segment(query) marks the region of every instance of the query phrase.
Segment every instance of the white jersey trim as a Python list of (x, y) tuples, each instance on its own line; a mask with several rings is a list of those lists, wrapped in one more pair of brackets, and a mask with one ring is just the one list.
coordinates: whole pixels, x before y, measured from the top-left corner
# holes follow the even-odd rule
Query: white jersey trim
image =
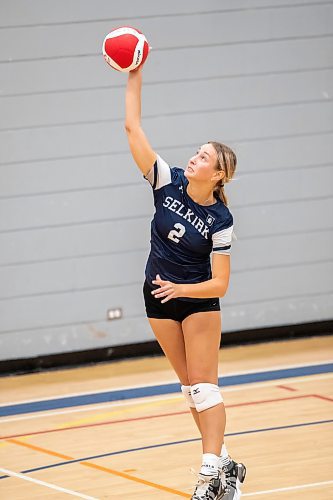
[(221, 254), (230, 255), (231, 245), (233, 230), (233, 226), (230, 226), (230, 227), (217, 232), (212, 235), (213, 247), (213, 252)]
[(145, 177), (149, 182), (155, 190), (162, 188), (162, 187), (171, 183), (171, 170), (169, 165), (158, 155), (155, 164)]

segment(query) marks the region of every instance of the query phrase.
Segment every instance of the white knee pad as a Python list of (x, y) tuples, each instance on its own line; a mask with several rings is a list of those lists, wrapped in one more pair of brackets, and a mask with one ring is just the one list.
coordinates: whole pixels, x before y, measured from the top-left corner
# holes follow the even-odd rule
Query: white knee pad
[(187, 386), (183, 385), (181, 386), (181, 390), (190, 408), (196, 408), (196, 406), (193, 400), (191, 393), (191, 386)]
[(223, 402), (223, 399), (218, 386), (214, 384), (208, 383), (199, 383), (191, 386), (191, 394), (197, 411), (200, 412), (213, 407)]

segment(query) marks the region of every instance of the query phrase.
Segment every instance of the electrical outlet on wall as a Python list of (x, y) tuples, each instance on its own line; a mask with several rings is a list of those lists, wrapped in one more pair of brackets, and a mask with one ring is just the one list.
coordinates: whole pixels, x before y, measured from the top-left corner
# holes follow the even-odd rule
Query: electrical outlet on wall
[(107, 310), (107, 318), (108, 320), (121, 319), (123, 315), (122, 308), (115, 308)]

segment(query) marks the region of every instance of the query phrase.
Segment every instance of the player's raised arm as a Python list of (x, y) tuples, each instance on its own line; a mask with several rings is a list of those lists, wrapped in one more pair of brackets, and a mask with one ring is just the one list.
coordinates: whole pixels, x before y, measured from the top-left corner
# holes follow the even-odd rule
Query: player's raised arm
[(126, 91), (126, 106), (125, 127), (131, 152), (134, 159), (144, 176), (147, 175), (156, 161), (157, 156), (146, 137), (141, 125), (141, 92), (142, 80), (141, 67), (136, 70), (129, 72), (128, 81)]

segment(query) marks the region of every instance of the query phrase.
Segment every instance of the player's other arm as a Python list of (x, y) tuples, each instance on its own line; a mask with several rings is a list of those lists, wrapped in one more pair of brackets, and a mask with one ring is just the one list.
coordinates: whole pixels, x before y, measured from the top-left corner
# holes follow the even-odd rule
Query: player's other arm
[(226, 293), (228, 288), (230, 275), (230, 255), (222, 255), (213, 252), (212, 257), (212, 279), (203, 282), (192, 284), (188, 284), (180, 285), (184, 287), (183, 292), (183, 296), (191, 298), (204, 298), (223, 297)]
[(126, 93), (126, 105), (125, 128), (131, 152), (134, 160), (145, 177), (149, 173), (157, 158), (155, 151), (152, 148), (141, 126), (141, 97), (142, 77), (141, 68), (137, 68), (139, 69), (129, 72)]
[(212, 278), (206, 281), (197, 283), (186, 283), (176, 284), (169, 281), (162, 280), (159, 275), (151, 282), (161, 288), (151, 291), (155, 298), (162, 299), (161, 302), (164, 303), (173, 298), (181, 297), (194, 298), (209, 298), (222, 297), (226, 294), (229, 282), (230, 272), (230, 256), (213, 252), (212, 263)]
[(228, 288), (230, 275), (230, 255), (222, 255), (213, 252), (212, 259), (212, 278), (209, 280), (200, 283), (180, 285), (184, 287), (183, 293), (185, 297), (194, 298), (202, 298), (223, 297), (226, 293)]

